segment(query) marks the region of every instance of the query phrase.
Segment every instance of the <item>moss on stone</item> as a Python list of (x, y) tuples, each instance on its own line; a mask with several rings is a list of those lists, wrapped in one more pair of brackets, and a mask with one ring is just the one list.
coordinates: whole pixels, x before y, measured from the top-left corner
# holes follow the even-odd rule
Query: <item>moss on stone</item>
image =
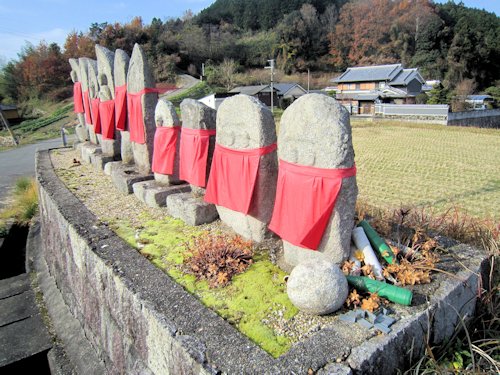
[[(277, 357), (286, 352), (291, 346), (291, 341), (287, 337), (276, 335), (272, 329), (263, 322), (273, 311), (279, 310), (284, 311), (284, 319), (291, 319), (298, 311), (291, 303), (286, 294), (285, 285), (283, 281), (285, 274), (271, 262), (265, 250), (258, 251), (253, 257), (254, 262), (245, 272), (234, 277), (231, 283), (225, 288), (210, 289), (207, 282), (202, 280), (197, 281), (194, 275), (190, 274), (184, 264), (188, 243), (194, 238), (202, 234), (201, 230), (185, 225), (182, 221), (165, 216), (164, 220), (158, 221), (149, 220), (145, 222), (143, 227), (135, 229), (127, 222), (120, 222), (112, 225), (119, 236), (136, 248), (154, 264), (165, 272), (188, 291), (194, 295), (206, 306), (215, 311), (253, 341), (273, 356)], [(138, 230), (138, 238), (135, 237)]]

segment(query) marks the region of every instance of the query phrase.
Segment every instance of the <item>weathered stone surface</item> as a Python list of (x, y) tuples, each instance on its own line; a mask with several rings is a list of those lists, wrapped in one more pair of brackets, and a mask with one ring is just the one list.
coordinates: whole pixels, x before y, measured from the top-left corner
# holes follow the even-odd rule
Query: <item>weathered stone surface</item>
[[(82, 86), (82, 92), (89, 91), (89, 98), (91, 98), (90, 81), (89, 67), (92, 63), (92, 59), (85, 57), (83, 57), (78, 59), (80, 70), (80, 75)], [(92, 125), (93, 124), (85, 123), (89, 137), (89, 141), (92, 143), (97, 144), (97, 138)], [(90, 105), (88, 109), (90, 112)]]
[[(155, 122), (157, 127), (171, 127), (180, 126), (180, 121), (176, 112), (175, 108), (172, 103), (164, 99), (159, 99), (156, 105), (155, 112)], [(156, 181), (166, 186), (181, 183), (179, 176), (179, 157), (180, 135), (178, 143), (177, 141), (173, 172), (171, 175), (167, 175), (155, 172), (154, 173)]]
[[(114, 83), (115, 87), (119, 87), (127, 84), (127, 78), (129, 63), (130, 59), (126, 52), (120, 49), (116, 49), (114, 57)], [(124, 164), (133, 164), (134, 161), (133, 156), (132, 146), (130, 140), (130, 135), (128, 131), (118, 131), (121, 137), (120, 140), (120, 147), (121, 159)]]
[(324, 367), (324, 368), (317, 372), (317, 375), (352, 375), (353, 373), (351, 368), (345, 365), (339, 364), (328, 364), (328, 365)]
[[(88, 62), (88, 74), (89, 90), (89, 94), (90, 100), (95, 99), (99, 97), (99, 90), (100, 90), (98, 78), (98, 70), (97, 61), (92, 59), (88, 59), (87, 64)], [(92, 128), (91, 137), (91, 141), (93, 136), (95, 136), (96, 142), (92, 143), (102, 144), (102, 135), (95, 133), (95, 124)]]
[[(51, 341), (40, 315), (36, 314), (26, 319), (9, 324), (0, 328), (0, 368), (7, 365), (30, 357), (39, 353), (45, 352), (51, 348)], [(35, 303), (34, 298), (32, 303)]]
[(104, 174), (110, 176), (111, 176), (113, 170), (117, 168), (119, 168), (124, 165), (122, 162), (118, 161), (113, 161), (106, 163), (104, 167)]
[(186, 193), (180, 194), (169, 195), (166, 202), (168, 211), (171, 216), (182, 220), (187, 224), (193, 226), (201, 225), (215, 221), (218, 217), (218, 213), (215, 205), (206, 202), (200, 197), (195, 197), (190, 193)]
[[(183, 100), (180, 105), (183, 122), (182, 120), (182, 127), (190, 129), (215, 130), (216, 128), (216, 119), (217, 111), (196, 100), (187, 98)], [(215, 136), (211, 136), (209, 145), (206, 172), (206, 179), (205, 184), (208, 180), (215, 146)], [(205, 189), (197, 186), (192, 185), (192, 191), (194, 196), (200, 197), (204, 195)]]
[[(171, 215), (182, 220), (189, 225), (199, 225), (211, 222), (217, 219), (219, 216), (215, 205), (202, 201), (206, 190), (204, 188), (191, 184), (191, 194), (183, 194), (176, 197), (172, 196), (167, 199), (167, 205)], [(180, 106), (183, 120), (182, 125), (183, 128), (193, 129), (216, 130), (216, 111), (194, 99), (186, 99), (181, 102)], [(215, 144), (215, 135), (210, 137), (208, 152), (206, 171), (206, 179), (205, 184), (208, 180)]]
[[(114, 75), (114, 61), (115, 57), (113, 52), (97, 44), (95, 47), (97, 60), (99, 90), (98, 97), (102, 102), (106, 101), (113, 100), (115, 96)], [(105, 156), (112, 156), (115, 160), (119, 159), (120, 153), (120, 132), (115, 127), (114, 135), (114, 139), (111, 140), (102, 138), (102, 151)]]
[(155, 177), (151, 174), (143, 174), (136, 170), (133, 166), (123, 165), (114, 165), (111, 171), (112, 180), (117, 189), (122, 193), (126, 195), (133, 193), (133, 185), (138, 182), (149, 180), (151, 180)]
[[(89, 136), (88, 131), (85, 125), (84, 113), (77, 113), (78, 123), (75, 128), (76, 134), (79, 142), (84, 142), (88, 140)], [(71, 58), (69, 61), (71, 68), (71, 73), (70, 71), (71, 78), (73, 83), (81, 82), (81, 78), (80, 69), (79, 63), (77, 59)]]
[(25, 292), (5, 298), (0, 300), (0, 327), (21, 320), (25, 319), (29, 317), (38, 313), (35, 302), (35, 297), (33, 291), (27, 290)]
[(102, 152), (98, 151), (90, 155), (90, 161), (91, 163), (97, 170), (102, 171), (105, 169), (105, 165), (110, 162), (114, 161), (114, 157), (112, 156), (104, 155)]
[[(316, 94), (307, 94), (296, 100), (283, 114), (280, 127), (278, 155), (280, 159), (301, 165), (322, 168), (351, 168), (354, 164), (354, 154), (349, 116), (347, 110), (334, 99), (324, 95)], [(339, 264), (349, 256), (350, 249), (351, 233), (354, 223), (355, 205), (358, 191), (355, 177), (344, 178), (332, 215), (317, 252), (301, 248), (284, 241), (284, 256), (286, 262), (294, 266), (307, 259), (317, 259), (322, 257), (335, 263)]]
[(188, 184), (174, 185), (167, 186), (162, 184), (155, 180), (149, 180), (138, 182), (133, 184), (133, 191), (136, 197), (150, 207), (164, 207), (167, 203), (167, 199), (170, 195), (175, 194), (184, 193), (190, 191), (190, 188)]
[(30, 282), (28, 274), (23, 274), (6, 279), (0, 280), (0, 300), (15, 295), (22, 293), (30, 289)]
[[(229, 148), (241, 150), (259, 148), (271, 145), (276, 142), (276, 132), (274, 120), (271, 111), (257, 99), (246, 95), (237, 95), (224, 100), (217, 113), (217, 130), (216, 141), (221, 145)], [(252, 205), (248, 216), (217, 205), (218, 212), (221, 219), (243, 237), (259, 242), (271, 235), (267, 228), (271, 217), (274, 204), (278, 166), (276, 151), (261, 156), (256, 184), (254, 189)]]
[[(142, 96), (141, 101), (145, 135), (145, 144), (139, 144), (132, 141), (132, 149), (134, 157), (134, 162), (139, 171), (144, 174), (151, 174), (151, 167), (154, 143), (155, 123), (155, 110), (158, 99), (158, 93), (147, 93)], [(129, 65), (127, 77), (127, 91), (130, 93), (136, 93), (146, 88), (155, 88), (155, 81), (144, 51), (138, 44), (135, 44), (133, 50)]]
[(90, 142), (85, 142), (80, 146), (81, 154), (81, 161), (86, 163), (88, 164), (92, 163), (92, 155), (96, 154), (101, 152), (101, 148), (97, 145)]
[(305, 261), (296, 266), (291, 273), (287, 282), (287, 293), (292, 303), (302, 311), (310, 314), (319, 315), (329, 314), (339, 309), (347, 298), (348, 292), (348, 287), (347, 280), (338, 266), (326, 260), (312, 260)]

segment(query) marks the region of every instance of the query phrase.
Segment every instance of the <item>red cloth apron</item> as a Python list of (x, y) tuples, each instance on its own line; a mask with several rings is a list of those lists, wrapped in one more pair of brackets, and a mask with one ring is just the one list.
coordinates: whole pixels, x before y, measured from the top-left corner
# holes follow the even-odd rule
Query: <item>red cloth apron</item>
[(219, 205), (241, 213), (248, 214), (251, 207), (253, 193), (257, 177), (260, 158), (263, 155), (275, 151), (277, 147), (275, 143), (261, 148), (242, 150), (235, 150), (216, 144), (208, 183), (205, 197), (205, 201)]
[(101, 134), (101, 124), (99, 114), (99, 109), (100, 99), (98, 98), (94, 98), (96, 99), (91, 99), (92, 120), (94, 122), (92, 122), (94, 126), (94, 132), (97, 134)]
[(84, 113), (85, 111), (83, 105), (83, 97), (81, 85), (81, 82), (75, 82), (74, 85), (73, 90), (74, 108), (74, 112), (77, 113)]
[(115, 111), (115, 105), (114, 100), (110, 100), (106, 101), (100, 102), (99, 107), (99, 116), (101, 127), (103, 139), (109, 140), (113, 140), (114, 138), (115, 114), (114, 109)]
[(154, 148), (152, 166), (152, 171), (158, 173), (166, 175), (170, 175), (173, 173), (176, 148), (181, 126), (176, 126), (174, 127), (157, 127), (155, 132), (154, 143)]
[(318, 248), (334, 208), (336, 200), (342, 184), (342, 179), (356, 175), (356, 167), (337, 169), (328, 169), (305, 166), (287, 162), (280, 159), (276, 196), (272, 217), (269, 228), (283, 239), (294, 245), (313, 250)]
[(115, 87), (115, 112), (116, 128), (121, 131), (125, 131), (127, 124), (127, 88), (126, 84), (121, 86)]
[(161, 91), (161, 90), (153, 88), (146, 88), (136, 93), (127, 92), (127, 100), (128, 120), (130, 136), (130, 140), (135, 143), (144, 144), (145, 142), (145, 126), (143, 118), (141, 99), (143, 94), (153, 93), (157, 93)]
[(191, 129), (183, 127), (180, 145), (180, 179), (188, 182), (193, 185), (200, 187), (206, 187), (206, 175), (208, 155), (210, 136), (214, 136), (217, 132), (214, 130), (196, 129)]
[(83, 91), (83, 102), (85, 114), (85, 120), (86, 124), (91, 125), (92, 125), (91, 111), (89, 94), (88, 89), (87, 91)]

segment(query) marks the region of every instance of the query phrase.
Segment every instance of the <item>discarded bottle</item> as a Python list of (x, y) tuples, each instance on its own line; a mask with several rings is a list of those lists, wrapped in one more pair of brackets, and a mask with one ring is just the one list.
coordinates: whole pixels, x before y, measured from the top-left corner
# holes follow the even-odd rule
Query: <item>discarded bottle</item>
[(370, 279), (370, 278), (362, 276), (346, 276), (348, 283), (355, 288), (360, 291), (367, 291), (371, 293), (377, 293), (381, 297), (385, 298), (392, 302), (407, 306), (411, 305), (413, 295), (411, 291), (403, 288), (382, 282)]
[(367, 221), (363, 220), (357, 225), (363, 228), (373, 248), (377, 249), (380, 254), (390, 265), (396, 262), (396, 259), (391, 249), (385, 242), (376, 232)]

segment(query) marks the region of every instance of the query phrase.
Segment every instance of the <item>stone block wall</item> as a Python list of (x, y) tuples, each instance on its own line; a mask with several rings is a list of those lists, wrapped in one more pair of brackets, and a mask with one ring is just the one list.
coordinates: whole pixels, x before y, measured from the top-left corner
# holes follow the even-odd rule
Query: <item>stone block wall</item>
[[(407, 351), (411, 344), (414, 357), (424, 351), (427, 333), (431, 332), (430, 344), (438, 343), (451, 335), (461, 316), (473, 315), (479, 282), (478, 276), (485, 265), (485, 257), (470, 247), (459, 245), (448, 250), (468, 268), (459, 267), (452, 273), (457, 277), (451, 278), (438, 274), (434, 283), (436, 290), (427, 302), (423, 300), (409, 308), (399, 308), (401, 318), (393, 327), (392, 334), (358, 339), (354, 337), (352, 326), (340, 324), (320, 330), (304, 341), (297, 343), (286, 354), (274, 359), (212, 311), (208, 310), (196, 299), (118, 237), (83, 206), (56, 176), (46, 150), (37, 155), (37, 178), (40, 196), (41, 245), (43, 256), (65, 302), (74, 317), (78, 319), (90, 343), (110, 374), (280, 374), (289, 373), (306, 374), (311, 369), (319, 374), (331, 373), (333, 367), (340, 373), (391, 373), (408, 366), (411, 354)], [(345, 358), (342, 363), (337, 363), (337, 358)]]

